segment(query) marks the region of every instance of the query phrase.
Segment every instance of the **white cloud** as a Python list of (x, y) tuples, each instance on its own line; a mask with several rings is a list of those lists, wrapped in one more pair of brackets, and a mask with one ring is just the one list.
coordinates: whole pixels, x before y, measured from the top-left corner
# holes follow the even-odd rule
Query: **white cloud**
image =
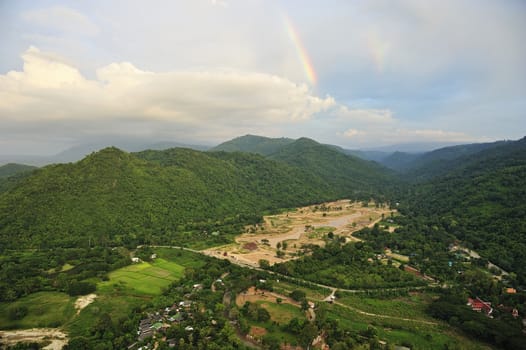
[(113, 63), (97, 70), (97, 79), (91, 80), (82, 75), (77, 69), (55, 55), (44, 53), (31, 46), (22, 56), (24, 61), (23, 71), (12, 71), (0, 77), (0, 128), (4, 134), (23, 129), (30, 130), (59, 121), (64, 132), (69, 132), (81, 125), (84, 130), (73, 131), (80, 134), (106, 133), (108, 129), (121, 134), (165, 133), (168, 129), (173, 130), (173, 137), (181, 133), (214, 131), (219, 135), (232, 130), (261, 128), (263, 134), (268, 127), (293, 125), (310, 120), (314, 115), (327, 110), (335, 105), (335, 101), (330, 97), (321, 98), (314, 95), (305, 84), (297, 84), (277, 76), (262, 73), (231, 71), (207, 71), (199, 72), (187, 71), (158, 73), (140, 70), (129, 62)]
[(390, 124), (396, 122), (396, 120), (393, 116), (392, 110), (386, 109), (362, 109), (364, 108), (351, 109), (346, 106), (342, 105), (335, 113), (337, 117), (343, 121), (348, 122), (360, 123), (373, 124)]
[(352, 138), (359, 135), (365, 135), (365, 132), (359, 130), (353, 129), (347, 129), (343, 134), (345, 137)]
[(83, 14), (73, 9), (62, 6), (56, 6), (54, 7), (34, 10), (22, 13), (22, 18), (29, 23), (43, 27), (54, 29), (66, 34), (77, 34), (87, 36), (96, 36), (100, 31), (99, 27)]

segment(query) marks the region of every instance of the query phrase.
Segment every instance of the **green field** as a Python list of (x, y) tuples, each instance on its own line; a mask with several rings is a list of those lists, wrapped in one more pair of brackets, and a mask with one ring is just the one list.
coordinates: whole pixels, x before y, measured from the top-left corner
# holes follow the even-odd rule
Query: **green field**
[(109, 275), (110, 280), (106, 282), (101, 282), (98, 286), (98, 291), (102, 293), (110, 291), (120, 291), (124, 289), (128, 290), (128, 294), (149, 295), (157, 295), (161, 293), (162, 289), (166, 287), (175, 280), (183, 276), (184, 267), (176, 263), (160, 258), (159, 258), (150, 263), (146, 262), (130, 265), (112, 272)]
[(387, 299), (381, 298), (373, 298), (347, 293), (340, 293), (344, 294), (337, 300), (338, 302), (355, 308), (365, 312), (405, 318), (409, 318), (430, 321), (435, 321), (432, 317), (428, 316), (425, 311), (427, 307), (432, 300), (433, 296), (431, 293), (419, 293), (409, 296), (392, 297)]
[(162, 290), (183, 276), (185, 265), (199, 265), (196, 261), (195, 254), (173, 249), (155, 249), (158, 258), (151, 262), (144, 262), (127, 266), (109, 273), (109, 281), (98, 282), (97, 290), (98, 298), (84, 310), (66, 327), (72, 335), (84, 335), (103, 313), (108, 313), (113, 320), (126, 320), (132, 309), (136, 307), (142, 307), (151, 301), (153, 297), (161, 294)]
[(273, 288), (276, 292), (284, 295), (288, 295), (295, 290), (299, 290), (305, 292), (307, 299), (316, 301), (321, 300), (328, 296), (331, 292), (330, 290), (319, 287), (316, 288), (297, 285), (292, 282), (290, 282), (280, 279), (280, 282), (273, 282)]
[(299, 307), (289, 304), (285, 303), (279, 304), (273, 302), (263, 301), (256, 302), (266, 309), (269, 313), (271, 317), (271, 320), (276, 322), (280, 324), (285, 324), (295, 317), (301, 319), (305, 317), (304, 313), (300, 309)]
[[(75, 298), (71, 297), (64, 293), (54, 292), (38, 292), (19, 299), (12, 303), (0, 303), (0, 329), (32, 328), (35, 327), (57, 327), (62, 325), (69, 321), (75, 314), (74, 304)], [(19, 320), (10, 320), (8, 316), (8, 310), (14, 307), (23, 307), (27, 308), (27, 315)]]
[[(357, 331), (365, 331), (368, 327), (372, 326), (376, 329), (377, 335), (379, 340), (384, 340), (391, 344), (404, 345), (416, 350), (440, 350), (448, 348), (471, 350), (480, 349), (491, 349), (491, 347), (465, 337), (461, 334), (452, 330), (448, 325), (436, 320), (436, 325), (422, 323), (417, 321), (407, 321), (390, 318), (384, 318), (364, 315), (339, 305), (336, 304), (328, 306), (328, 318), (336, 320), (344, 327)], [(382, 312), (378, 314), (390, 313), (387, 308)]]

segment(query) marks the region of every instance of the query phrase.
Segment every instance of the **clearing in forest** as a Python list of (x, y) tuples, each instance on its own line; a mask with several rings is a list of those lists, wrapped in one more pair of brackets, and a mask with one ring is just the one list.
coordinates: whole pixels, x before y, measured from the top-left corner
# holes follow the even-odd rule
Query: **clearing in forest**
[(348, 200), (337, 201), (304, 207), (276, 215), (264, 216), (264, 224), (248, 226), (245, 233), (236, 238), (236, 243), (225, 246), (207, 249), (203, 252), (211, 256), (227, 258), (238, 263), (254, 266), (259, 266), (259, 260), (267, 260), (271, 265), (278, 262), (282, 262), (296, 258), (305, 246), (312, 244), (324, 245), (324, 237), (331, 232), (336, 235), (342, 236), (349, 240), (360, 240), (351, 234), (365, 227), (371, 227), (383, 217), (389, 217), (393, 211), (386, 206), (381, 205), (377, 207), (373, 202), (365, 206), (360, 202), (352, 202)]

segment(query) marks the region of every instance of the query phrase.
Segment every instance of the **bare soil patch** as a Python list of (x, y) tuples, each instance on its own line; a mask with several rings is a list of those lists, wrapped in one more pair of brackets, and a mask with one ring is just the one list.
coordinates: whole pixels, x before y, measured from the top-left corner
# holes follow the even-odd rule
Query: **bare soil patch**
[[(264, 216), (264, 224), (246, 227), (246, 232), (236, 238), (236, 243), (227, 246), (208, 249), (203, 252), (212, 256), (226, 258), (238, 264), (243, 264), (253, 266), (259, 266), (259, 260), (267, 260), (271, 265), (277, 263), (295, 259), (304, 246), (313, 244), (321, 246), (325, 244), (324, 237), (329, 232), (345, 237), (349, 240), (360, 240), (351, 234), (365, 227), (371, 227), (383, 217), (388, 217), (392, 211), (388, 208), (381, 206), (377, 208), (374, 203), (365, 208), (361, 203), (346, 200), (331, 202), (299, 208), (295, 210), (277, 215)], [(284, 242), (287, 248), (281, 248), (282, 256), (277, 256), (278, 244), (282, 246)]]
[(50, 341), (51, 343), (43, 348), (49, 350), (60, 350), (68, 343), (67, 335), (59, 329), (47, 328), (34, 328), (32, 329), (5, 331), (0, 331), (0, 344), (5, 345), (12, 345), (23, 342), (39, 342)]
[(80, 296), (75, 302), (75, 308), (77, 311), (77, 316), (80, 312), (80, 311), (86, 307), (94, 301), (97, 296), (96, 294), (88, 294), (90, 295)]

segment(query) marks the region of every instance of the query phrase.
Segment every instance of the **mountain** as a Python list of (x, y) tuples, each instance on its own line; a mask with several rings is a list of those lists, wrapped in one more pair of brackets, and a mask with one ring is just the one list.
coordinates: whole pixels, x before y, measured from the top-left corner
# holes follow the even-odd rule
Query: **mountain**
[[(127, 153), (115, 148), (108, 148), (90, 155), (76, 163), (50, 165), (35, 171), (6, 192), (0, 194), (0, 248), (27, 247), (85, 246), (90, 242), (94, 244), (133, 245), (148, 243), (184, 244), (189, 241), (209, 239), (203, 232), (219, 231), (232, 234), (241, 231), (244, 225), (257, 222), (264, 212), (346, 197), (361, 199), (369, 198), (377, 193), (376, 184), (389, 177), (381, 169), (358, 159), (351, 158), (312, 141), (300, 139), (272, 160), (256, 154), (216, 152), (203, 152), (178, 148), (161, 151), (150, 150), (137, 153)], [(220, 244), (228, 241), (226, 235), (214, 239)], [(331, 161), (336, 161), (340, 165), (329, 167)], [(366, 175), (367, 169), (375, 171)], [(289, 157), (296, 158), (300, 161), (292, 161)], [(365, 163), (369, 168), (362, 169)]]
[(423, 155), (416, 153), (409, 153), (401, 152), (397, 151), (385, 157), (378, 162), (389, 168), (397, 171), (402, 172), (408, 168), (418, 159)]
[(16, 182), (25, 177), (29, 176), (30, 173), (37, 168), (32, 166), (20, 164), (12, 163), (0, 166), (0, 193), (5, 191), (13, 186)]
[(266, 156), (270, 155), (276, 152), (281, 148), (295, 141), (289, 138), (271, 138), (253, 135), (245, 135), (225, 142), (209, 150), (211, 151), (240, 152), (257, 153)]
[(377, 189), (384, 188), (388, 182), (392, 180), (390, 173), (387, 169), (371, 161), (367, 161), (354, 156), (344, 154), (330, 146), (324, 145), (307, 138), (301, 138), (281, 148), (275, 153), (268, 156), (271, 159), (281, 161), (293, 166), (309, 171), (335, 186), (341, 192), (348, 192), (350, 188), (354, 193), (372, 193)]
[[(401, 207), (402, 212), (430, 225), (439, 225), (455, 236), (471, 245), (484, 256), (506, 270), (515, 271), (522, 283), (526, 283), (526, 220), (526, 204), (524, 200), (526, 196), (526, 138), (516, 141), (502, 142), (482, 146), (482, 150), (475, 145), (463, 149), (468, 155), (450, 160), (445, 160), (438, 169), (439, 173), (432, 179), (415, 186)], [(474, 149), (480, 150), (473, 154)]]
[(56, 154), (47, 156), (41, 155), (4, 155), (0, 154), (0, 164), (5, 163), (12, 163), (10, 162), (29, 164), (35, 166), (42, 166), (51, 164), (75, 162), (80, 160), (90, 154), (111, 146), (130, 152), (136, 152), (149, 149), (156, 150), (162, 150), (177, 147), (187, 148), (204, 151), (210, 148), (210, 146), (202, 145), (195, 145), (169, 141), (149, 142), (142, 139), (137, 140), (133, 139), (113, 139), (86, 144), (82, 144), (74, 146)]
[(511, 141), (499, 141), (491, 143), (485, 143), (461, 145), (447, 147), (428, 152), (419, 156), (408, 162), (399, 162), (395, 168), (405, 173), (407, 178), (411, 178), (418, 181), (422, 181), (445, 174), (456, 167), (462, 166), (470, 162), (471, 158), (481, 152), (505, 145)]
[(365, 160), (370, 160), (382, 164), (382, 161), (387, 157), (391, 155), (391, 153), (387, 152), (379, 151), (357, 150), (342, 149), (342, 153), (349, 155), (355, 156)]
[(37, 167), (22, 164), (10, 163), (7, 164), (2, 166), (0, 166), (0, 179), (8, 178), (9, 177), (22, 173), (30, 172), (38, 168), (35, 168)]

